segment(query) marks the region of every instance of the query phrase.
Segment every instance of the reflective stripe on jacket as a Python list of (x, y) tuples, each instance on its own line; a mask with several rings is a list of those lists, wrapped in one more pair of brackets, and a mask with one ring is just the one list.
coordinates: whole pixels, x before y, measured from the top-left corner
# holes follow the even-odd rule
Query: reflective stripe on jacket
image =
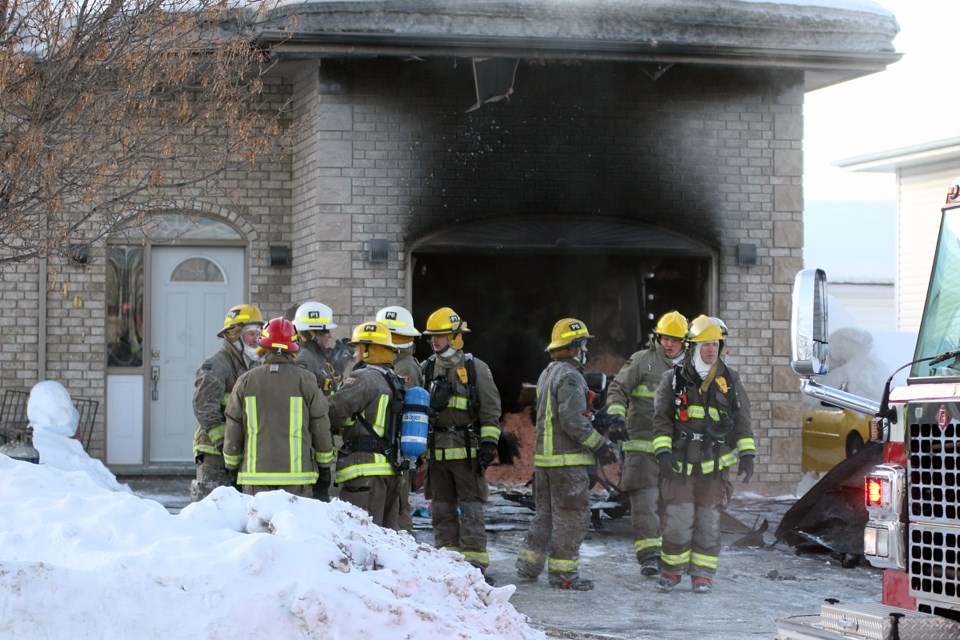
[(535, 467), (552, 467), (592, 465), (595, 461), (594, 452), (606, 443), (606, 439), (594, 429), (590, 420), (586, 415), (588, 386), (574, 360), (565, 359), (551, 362), (540, 375), (537, 385), (537, 438), (534, 461)]
[(238, 380), (226, 410), (226, 430), (223, 453), (226, 468), (239, 470), (237, 481), (242, 485), (295, 485), (312, 484), (318, 478), (318, 466), (333, 461), (333, 448), (327, 401), (318, 387), (314, 375), (295, 364), (291, 355), (268, 353), (263, 364), (242, 375)]
[[(499, 422), (501, 411), (500, 396), (488, 365), (481, 360), (458, 350), (452, 358), (444, 358), (434, 355), (421, 364), (421, 371), (424, 375), (423, 386), (429, 390), (432, 381), (444, 376), (452, 383), (452, 392), (445, 408), (441, 409), (430, 421), (432, 444), (429, 455), (435, 454), (437, 460), (460, 460), (476, 458), (478, 441), (498, 442), (501, 432)], [(479, 406), (476, 417), (471, 414), (467, 359), (472, 359), (476, 379), (474, 383)], [(471, 425), (477, 437), (472, 440), (468, 455), (465, 430), (456, 428)], [(426, 380), (428, 364), (433, 361), (432, 379)]]
[(241, 351), (224, 338), (219, 350), (207, 357), (196, 372), (193, 408), (198, 424), (195, 431), (193, 450), (195, 457), (204, 454), (220, 455), (224, 436), (225, 422), (224, 412), (237, 380), (247, 369), (246, 362)]
[(654, 337), (649, 348), (634, 353), (613, 379), (608, 390), (606, 411), (608, 415), (624, 418), (630, 437), (620, 445), (623, 451), (653, 453), (653, 420), (655, 395), (665, 371), (672, 369), (673, 364)]
[[(360, 477), (395, 475), (394, 467), (384, 454), (373, 451), (352, 451), (347, 443), (360, 439), (385, 436), (390, 418), (390, 405), (393, 392), (383, 375), (397, 376), (392, 368), (382, 365), (362, 365), (357, 366), (343, 382), (337, 392), (330, 397), (330, 415), (334, 430), (342, 435), (345, 443), (338, 456), (335, 479), (338, 484)], [(361, 415), (373, 431), (372, 435), (359, 419), (353, 418), (357, 414)], [(389, 443), (383, 442), (383, 446), (387, 447)]]
[[(756, 449), (751, 423), (749, 400), (737, 373), (719, 360), (717, 374), (704, 394), (699, 391), (703, 379), (696, 373), (689, 355), (682, 364), (682, 374), (685, 382), (687, 421), (681, 421), (674, 388), (675, 368), (664, 373), (655, 398), (653, 446), (655, 454), (672, 448), (677, 470), (686, 461), (684, 473), (689, 475), (697, 471), (707, 474), (733, 466), (742, 455), (755, 455)], [(724, 419), (733, 419), (728, 433), (720, 437), (712, 434)], [(738, 403), (738, 407), (729, 406), (734, 397)]]

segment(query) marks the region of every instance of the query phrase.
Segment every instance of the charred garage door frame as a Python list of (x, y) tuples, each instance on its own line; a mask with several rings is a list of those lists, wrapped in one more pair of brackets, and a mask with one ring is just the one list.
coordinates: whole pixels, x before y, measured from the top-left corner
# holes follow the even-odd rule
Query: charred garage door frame
[[(408, 285), (415, 319), (421, 324), (436, 307), (450, 306), (460, 314), (472, 330), (466, 341), (466, 348), (491, 365), (507, 410), (519, 396), (521, 382), (533, 382), (548, 359), (544, 351), (553, 322), (569, 315), (583, 319), (596, 337), (590, 345), (596, 368), (615, 374), (618, 365), (646, 340), (657, 316), (675, 307), (690, 316), (714, 309), (717, 292), (717, 250), (679, 233), (621, 218), (578, 216), (501, 216), (458, 224), (409, 242)], [(429, 344), (423, 340), (417, 355), (421, 358), (430, 355)]]

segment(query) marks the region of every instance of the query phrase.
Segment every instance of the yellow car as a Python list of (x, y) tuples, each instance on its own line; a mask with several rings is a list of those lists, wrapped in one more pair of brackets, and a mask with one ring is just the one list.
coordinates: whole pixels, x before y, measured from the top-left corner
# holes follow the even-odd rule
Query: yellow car
[(869, 428), (870, 418), (857, 412), (822, 403), (815, 407), (805, 406), (803, 414), (802, 441), (802, 472), (826, 472), (838, 463), (860, 451), (869, 440)]

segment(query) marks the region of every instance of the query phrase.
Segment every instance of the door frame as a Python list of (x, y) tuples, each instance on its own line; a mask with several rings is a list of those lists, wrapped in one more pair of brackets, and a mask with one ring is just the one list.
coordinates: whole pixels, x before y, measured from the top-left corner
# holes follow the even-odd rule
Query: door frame
[[(239, 248), (243, 250), (242, 296), (246, 300), (250, 296), (251, 262), (250, 234), (236, 224), (220, 216), (205, 216), (231, 228), (239, 235), (239, 239), (222, 240), (218, 239), (188, 239), (160, 240), (142, 239), (144, 272), (143, 343), (152, 347), (152, 320), (154, 300), (152, 282), (152, 251), (154, 246), (229, 248)], [(151, 364), (150, 349), (145, 348), (141, 367), (129, 368), (106, 367), (104, 375), (141, 375), (143, 380), (142, 417), (142, 434), (141, 463), (131, 465), (113, 464), (109, 466), (117, 473), (134, 473), (149, 469), (159, 472), (170, 471), (174, 472), (193, 467), (193, 463), (150, 463), (151, 424), (150, 405), (150, 368)], [(104, 459), (109, 457), (109, 434), (105, 435)], [(109, 244), (131, 244), (115, 237)], [(195, 213), (189, 212), (172, 212), (185, 216), (196, 217)], [(107, 424), (106, 407), (109, 402), (104, 402), (104, 424)], [(105, 394), (108, 386), (105, 378), (104, 383)]]

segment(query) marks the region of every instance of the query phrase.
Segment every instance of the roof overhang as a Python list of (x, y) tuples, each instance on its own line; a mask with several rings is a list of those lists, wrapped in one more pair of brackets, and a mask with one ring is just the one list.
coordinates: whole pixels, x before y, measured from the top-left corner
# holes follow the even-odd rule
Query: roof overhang
[(956, 164), (960, 159), (960, 137), (942, 140), (865, 155), (842, 160), (835, 162), (835, 166), (857, 172), (868, 172), (887, 173), (894, 172), (902, 168), (934, 164), (947, 165)]
[(899, 28), (891, 12), (863, 1), (826, 0), (818, 7), (815, 0), (799, 0), (762, 3), (733, 0), (691, 0), (680, 4), (669, 0), (512, 0), (434, 0), (428, 3), (416, 0), (313, 2), (277, 8), (254, 40), (280, 61), (320, 58), (339, 58), (387, 56), (413, 59), (433, 57), (492, 57), (544, 61), (592, 60), (643, 63), (659, 66), (683, 64), (751, 68), (803, 70), (808, 91), (881, 71), (901, 57), (891, 44)]

